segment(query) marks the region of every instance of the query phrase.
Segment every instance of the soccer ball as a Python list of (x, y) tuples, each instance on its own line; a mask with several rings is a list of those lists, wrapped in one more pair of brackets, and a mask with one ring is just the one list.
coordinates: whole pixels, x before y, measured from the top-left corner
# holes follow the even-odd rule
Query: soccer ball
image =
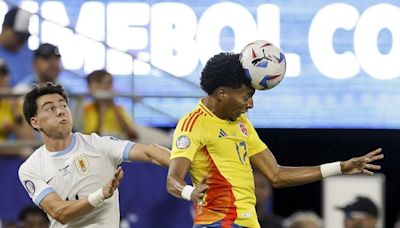
[(244, 69), (245, 75), (251, 80), (251, 84), (254, 89), (261, 90), (267, 90), (272, 88), (279, 84), (283, 78), (285, 74), (286, 70), (286, 61), (284, 53), (280, 49), (269, 42), (264, 40), (258, 40), (247, 44), (241, 52), (240, 61)]

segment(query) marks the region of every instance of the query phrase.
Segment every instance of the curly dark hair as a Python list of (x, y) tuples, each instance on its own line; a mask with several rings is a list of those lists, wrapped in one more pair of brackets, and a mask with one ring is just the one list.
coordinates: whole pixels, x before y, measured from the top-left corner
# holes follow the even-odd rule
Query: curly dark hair
[(31, 118), (37, 115), (37, 107), (38, 109), (37, 102), (36, 102), (38, 98), (44, 95), (51, 94), (58, 94), (63, 97), (66, 101), (68, 104), (68, 95), (62, 85), (56, 84), (50, 82), (46, 82), (46, 83), (35, 84), (33, 89), (28, 93), (26, 95), (24, 99), (23, 106), (23, 113), (26, 121), (33, 127), (30, 122)]
[(209, 96), (219, 87), (224, 86), (234, 88), (240, 88), (243, 84), (251, 88), (251, 81), (245, 76), (244, 71), (239, 59), (240, 55), (235, 53), (224, 52), (219, 54), (218, 54), (209, 59), (202, 71), (200, 82), (201, 87)]

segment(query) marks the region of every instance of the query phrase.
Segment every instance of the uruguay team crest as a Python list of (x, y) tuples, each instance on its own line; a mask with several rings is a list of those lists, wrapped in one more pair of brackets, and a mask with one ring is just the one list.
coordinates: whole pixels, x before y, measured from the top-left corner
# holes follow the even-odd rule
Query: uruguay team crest
[(241, 133), (246, 137), (248, 137), (248, 129), (247, 129), (245, 124), (243, 122), (239, 122), (238, 125), (239, 128)]
[(80, 174), (84, 175), (88, 174), (89, 170), (90, 169), (88, 160), (86, 156), (87, 155), (80, 155), (74, 159), (75, 166), (77, 170)]

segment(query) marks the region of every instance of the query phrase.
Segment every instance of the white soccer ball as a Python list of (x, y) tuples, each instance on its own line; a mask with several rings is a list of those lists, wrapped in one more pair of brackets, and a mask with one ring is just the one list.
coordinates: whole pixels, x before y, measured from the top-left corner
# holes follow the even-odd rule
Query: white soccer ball
[(270, 89), (274, 87), (280, 83), (284, 76), (286, 71), (286, 61), (284, 53), (280, 49), (269, 42), (264, 40), (258, 40), (247, 44), (241, 52), (240, 60), (244, 69), (246, 76), (251, 80), (252, 88), (259, 90), (265, 90)]

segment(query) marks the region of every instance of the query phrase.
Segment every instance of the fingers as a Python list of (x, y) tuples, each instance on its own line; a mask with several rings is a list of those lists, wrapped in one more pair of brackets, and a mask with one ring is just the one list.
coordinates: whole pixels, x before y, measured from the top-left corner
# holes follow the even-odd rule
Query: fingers
[(114, 175), (114, 179), (115, 178), (119, 181), (121, 181), (122, 180), (124, 175), (124, 171), (123, 171), (122, 167), (118, 167), (117, 172), (116, 174), (118, 175)]
[(367, 162), (372, 162), (378, 160), (380, 160), (384, 158), (384, 155), (383, 154), (379, 154), (379, 155), (374, 156), (368, 159), (370, 160)]
[(117, 170), (115, 170), (113, 179), (115, 179), (119, 181), (121, 181), (124, 175), (124, 171), (123, 171), (122, 167), (118, 167)]
[(368, 175), (372, 175), (375, 173), (368, 170), (364, 169), (363, 172), (363, 173)]
[(378, 154), (382, 152), (382, 150), (383, 149), (380, 148), (376, 149), (371, 152), (370, 152), (366, 155), (364, 156), (368, 157), (371, 157)]
[[(383, 152), (381, 148), (377, 148), (379, 149), (376, 149), (361, 157), (359, 157), (363, 159), (362, 162), (367, 163), (374, 162), (372, 161), (380, 160), (384, 158), (384, 155), (379, 153)], [(358, 162), (358, 159), (357, 160)]]
[(378, 170), (382, 169), (381, 168), (381, 166), (380, 165), (366, 164), (365, 167), (365, 169)]
[(202, 193), (206, 193), (208, 190), (209, 186), (207, 185), (202, 185), (201, 187), (200, 185), (199, 192)]
[(199, 184), (196, 188), (196, 194), (199, 198), (203, 198), (205, 194), (208, 190), (209, 186), (208, 188), (208, 185), (202, 184), (200, 186)]
[(113, 178), (111, 181), (110, 192), (111, 193), (116, 190), (119, 186), (121, 180), (122, 180), (124, 173), (122, 169), (122, 167), (118, 167), (117, 170), (115, 170)]
[(196, 185), (195, 192), (196, 192), (195, 195), (198, 200), (202, 201), (202, 199), (203, 199), (205, 195), (208, 190), (209, 186), (207, 185), (206, 184), (208, 178), (207, 174), (197, 186)]
[(122, 171), (122, 167), (120, 165), (114, 172), (114, 179), (118, 179), (119, 176)]
[(207, 180), (208, 180), (208, 176), (206, 175), (205, 175), (200, 183), (200, 185), (205, 185)]

